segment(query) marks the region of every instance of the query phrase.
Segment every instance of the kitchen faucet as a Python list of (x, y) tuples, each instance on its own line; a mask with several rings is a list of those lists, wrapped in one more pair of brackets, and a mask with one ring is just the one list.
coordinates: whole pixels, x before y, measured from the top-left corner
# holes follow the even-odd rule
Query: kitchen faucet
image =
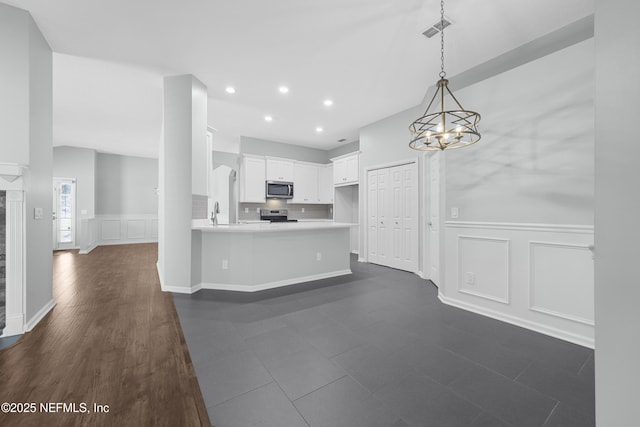
[(217, 200), (214, 205), (214, 209), (211, 215), (211, 221), (213, 225), (217, 225), (218, 223), (217, 214), (220, 213), (219, 203)]

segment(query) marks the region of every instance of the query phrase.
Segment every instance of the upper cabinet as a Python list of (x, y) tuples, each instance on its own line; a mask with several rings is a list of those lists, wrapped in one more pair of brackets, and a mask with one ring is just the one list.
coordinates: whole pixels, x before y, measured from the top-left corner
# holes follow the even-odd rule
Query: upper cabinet
[(319, 203), (328, 204), (333, 204), (334, 198), (333, 170), (333, 167), (330, 163), (329, 165), (318, 166), (318, 193)]
[(240, 202), (265, 203), (265, 172), (266, 166), (264, 157), (252, 157), (246, 156), (243, 157), (240, 172)]
[(320, 203), (318, 192), (319, 176), (319, 169), (318, 165), (305, 163), (300, 163), (296, 162), (294, 166), (294, 196), (291, 202), (294, 203)]
[(294, 182), (294, 162), (289, 160), (281, 159), (272, 159), (268, 158), (266, 161), (266, 180), (275, 181)]
[(333, 163), (333, 182), (335, 186), (358, 184), (359, 178), (359, 155), (356, 153), (347, 155), (332, 159)]

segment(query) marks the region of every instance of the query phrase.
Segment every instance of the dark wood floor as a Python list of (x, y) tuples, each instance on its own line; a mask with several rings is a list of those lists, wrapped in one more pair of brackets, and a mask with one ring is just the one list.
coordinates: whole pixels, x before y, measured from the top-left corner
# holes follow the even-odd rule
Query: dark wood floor
[[(54, 256), (54, 298), (57, 305), (31, 332), (24, 335), (15, 345), (0, 351), (0, 402), (37, 403), (38, 411), (33, 414), (0, 414), (0, 426), (143, 426), (197, 426), (210, 424), (180, 326), (171, 295), (161, 292), (156, 270), (157, 244), (139, 244), (99, 247), (87, 255), (78, 255), (76, 250), (56, 252)], [(39, 404), (54, 402), (86, 404), (91, 412), (95, 403), (109, 406), (109, 413), (63, 413), (42, 413)]]

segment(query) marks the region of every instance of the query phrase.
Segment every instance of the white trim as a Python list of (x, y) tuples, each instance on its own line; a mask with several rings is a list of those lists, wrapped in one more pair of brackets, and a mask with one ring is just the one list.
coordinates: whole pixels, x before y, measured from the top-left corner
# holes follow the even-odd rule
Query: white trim
[[(489, 300), (508, 305), (510, 304), (510, 291), (511, 285), (510, 281), (511, 277), (510, 266), (510, 246), (511, 239), (496, 237), (457, 235), (457, 255), (456, 260), (457, 264), (456, 269), (456, 283), (458, 292), (483, 298)], [(461, 276), (460, 267), (461, 262), (460, 257), (460, 244), (462, 239), (473, 240), (478, 240), (495, 241), (503, 243), (506, 243), (506, 253), (505, 257), (506, 273), (506, 300), (495, 296), (472, 290), (461, 288), (460, 283)]]
[(422, 279), (425, 279), (426, 281), (425, 276), (423, 272), (419, 270), (420, 271), (415, 272), (416, 275)]
[(189, 287), (185, 287), (173, 286), (162, 287), (162, 291), (167, 292), (177, 293), (184, 294), (192, 294), (202, 289), (202, 285), (201, 283), (199, 284), (193, 285)]
[(567, 320), (576, 322), (591, 326), (595, 326), (595, 321), (552, 310), (541, 307), (535, 305), (534, 291), (535, 283), (535, 277), (533, 268), (535, 261), (534, 251), (532, 249), (537, 246), (566, 248), (569, 249), (575, 249), (591, 251), (589, 245), (583, 245), (567, 243), (561, 243), (541, 241), (529, 241), (528, 249), (529, 253), (529, 260), (528, 303), (529, 310), (553, 316)]
[(358, 150), (353, 152), (347, 153), (330, 159), (329, 158), (330, 162), (335, 162), (333, 161), (339, 160), (343, 158), (352, 157), (350, 156), (358, 155), (362, 153), (360, 150)]
[(90, 244), (87, 248), (81, 249), (79, 250), (79, 254), (82, 255), (88, 254), (97, 247), (99, 246), (97, 244), (94, 240), (94, 242)]
[(2, 334), (0, 337), (5, 337), (23, 334), (24, 332), (24, 317), (22, 313), (17, 314), (7, 315), (5, 317), (5, 326)]
[(55, 307), (56, 303), (52, 298), (26, 323), (25, 327), (25, 331), (28, 332), (32, 330), (49, 312), (51, 310)]
[(593, 349), (595, 346), (595, 339), (590, 337), (567, 332), (562, 330), (535, 322), (525, 320), (521, 318), (512, 316), (483, 307), (446, 297), (439, 293), (438, 297), (442, 303), (469, 311), (486, 316), (491, 318), (518, 326), (570, 342)]
[(223, 290), (245, 292), (254, 292), (302, 283), (323, 279), (345, 275), (352, 274), (351, 269), (345, 269), (331, 272), (299, 277), (264, 283), (253, 285), (231, 284), (215, 283), (202, 283), (196, 286), (201, 286), (201, 289)]
[(448, 228), (463, 228), (486, 229), (511, 230), (526, 231), (535, 231), (540, 232), (544, 231), (570, 233), (583, 233), (592, 234), (594, 231), (594, 225), (588, 225), (554, 224), (522, 223), (490, 222), (449, 221), (445, 221), (445, 226)]

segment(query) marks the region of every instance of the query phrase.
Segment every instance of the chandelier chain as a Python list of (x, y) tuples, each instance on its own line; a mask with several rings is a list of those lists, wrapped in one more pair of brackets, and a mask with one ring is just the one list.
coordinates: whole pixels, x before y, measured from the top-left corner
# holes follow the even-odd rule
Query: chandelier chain
[(443, 79), (446, 75), (445, 71), (444, 70), (444, 0), (441, 0), (441, 24), (440, 28), (441, 42), (441, 70), (439, 74), (440, 78)]

